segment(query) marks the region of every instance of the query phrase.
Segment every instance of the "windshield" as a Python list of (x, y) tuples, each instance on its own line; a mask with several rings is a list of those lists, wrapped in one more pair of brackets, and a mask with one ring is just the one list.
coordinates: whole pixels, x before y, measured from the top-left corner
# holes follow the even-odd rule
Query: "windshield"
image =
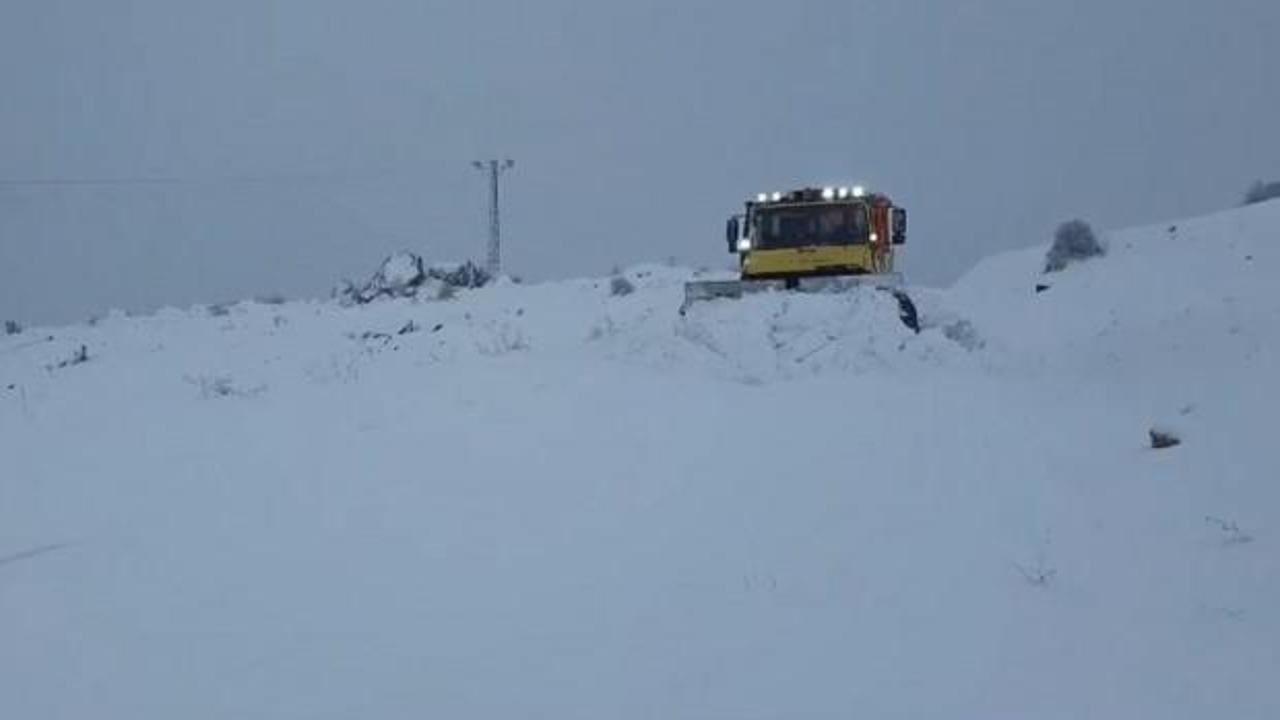
[(862, 205), (844, 205), (817, 204), (801, 206), (759, 209), (756, 214), (757, 229), (755, 246), (759, 249), (778, 249), (811, 246), (858, 244), (867, 242), (869, 232), (866, 207)]

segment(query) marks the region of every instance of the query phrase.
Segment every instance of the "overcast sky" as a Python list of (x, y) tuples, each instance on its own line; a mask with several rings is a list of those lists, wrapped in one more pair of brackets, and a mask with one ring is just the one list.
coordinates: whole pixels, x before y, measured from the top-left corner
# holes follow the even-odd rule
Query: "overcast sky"
[[(503, 185), (506, 269), (534, 280), (603, 273), (615, 265), (673, 257), (688, 264), (727, 264), (722, 223), (754, 192), (808, 184), (861, 182), (888, 193), (913, 214), (903, 268), (913, 282), (944, 285), (991, 251), (1046, 242), (1057, 222), (1077, 215), (1107, 228), (1199, 213), (1235, 204), (1251, 180), (1280, 177), (1280, 6), (1275, 0), (1154, 0), (705, 2), (326, 0), (7, 0), (0, 1), (0, 317), (41, 323), (77, 320), (110, 307), (138, 310), (275, 293), (320, 296), (343, 276), (364, 277), (390, 252), (404, 247), (441, 260), (483, 257), (485, 181), (469, 164), (476, 158), (511, 155), (518, 163)], [(63, 184), (70, 180), (148, 180), (152, 183)]]

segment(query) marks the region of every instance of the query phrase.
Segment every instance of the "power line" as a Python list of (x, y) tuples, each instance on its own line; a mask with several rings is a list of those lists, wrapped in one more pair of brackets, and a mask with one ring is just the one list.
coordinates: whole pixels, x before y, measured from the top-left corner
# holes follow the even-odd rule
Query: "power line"
[(158, 178), (67, 178), (45, 179), (0, 179), (0, 186), (11, 187), (56, 187), (79, 186), (110, 186), (179, 184), (185, 181), (179, 178)]
[(420, 171), (387, 169), (364, 173), (331, 172), (251, 174), (203, 177), (193, 176), (79, 177), (41, 178), (0, 178), (0, 187), (114, 187), (147, 186), (279, 184), (316, 182), (360, 182), (384, 180), (393, 177), (420, 173)]

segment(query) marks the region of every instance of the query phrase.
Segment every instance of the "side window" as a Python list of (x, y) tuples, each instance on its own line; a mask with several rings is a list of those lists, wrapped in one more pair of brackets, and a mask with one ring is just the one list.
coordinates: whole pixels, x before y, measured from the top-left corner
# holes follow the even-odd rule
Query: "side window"
[(852, 210), (852, 228), (855, 239), (860, 242), (867, 241), (869, 234), (869, 223), (867, 209), (866, 205), (857, 205)]
[(892, 240), (893, 244), (905, 244), (906, 239), (907, 221), (907, 215), (906, 210), (899, 208), (894, 208), (893, 213), (893, 236)]

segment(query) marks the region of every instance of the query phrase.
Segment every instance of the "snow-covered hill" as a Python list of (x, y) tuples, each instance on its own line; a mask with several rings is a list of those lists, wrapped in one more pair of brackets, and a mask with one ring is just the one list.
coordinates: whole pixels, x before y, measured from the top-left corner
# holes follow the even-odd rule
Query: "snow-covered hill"
[[(319, 302), (177, 310), (0, 338), (0, 718), (956, 718), (1280, 717), (1280, 479), (1272, 435), (1280, 362), (1280, 202), (1206, 218), (1110, 235), (1108, 255), (1044, 279), (1042, 247), (990, 259), (949, 291), (916, 290), (926, 329), (917, 336), (898, 323), (893, 299), (873, 293), (821, 296), (763, 295), (676, 312), (686, 271), (653, 266), (630, 270), (636, 292), (612, 297), (608, 279), (483, 288), (444, 302), (385, 301), (350, 309)], [(1167, 425), (1184, 444), (1154, 452), (1146, 433)]]

